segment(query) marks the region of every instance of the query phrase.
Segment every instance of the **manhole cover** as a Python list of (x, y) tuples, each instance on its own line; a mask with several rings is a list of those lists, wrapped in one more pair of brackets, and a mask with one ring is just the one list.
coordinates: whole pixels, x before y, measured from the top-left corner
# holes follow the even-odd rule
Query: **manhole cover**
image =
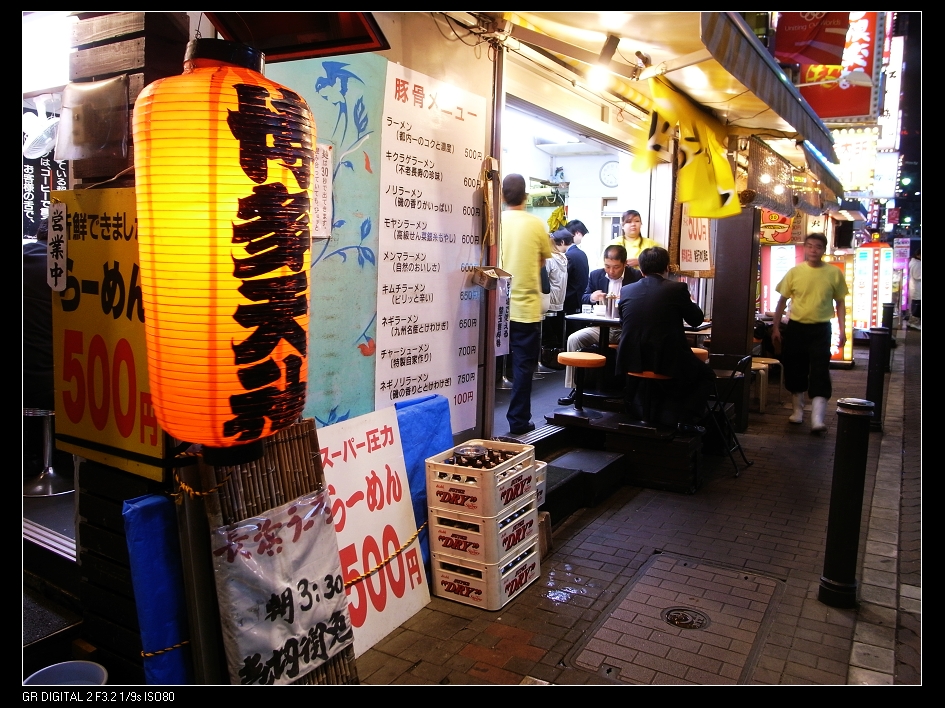
[(665, 622), (674, 626), (685, 629), (704, 629), (709, 623), (709, 618), (704, 614), (700, 612), (689, 608), (679, 607), (667, 608), (662, 612), (662, 616)]

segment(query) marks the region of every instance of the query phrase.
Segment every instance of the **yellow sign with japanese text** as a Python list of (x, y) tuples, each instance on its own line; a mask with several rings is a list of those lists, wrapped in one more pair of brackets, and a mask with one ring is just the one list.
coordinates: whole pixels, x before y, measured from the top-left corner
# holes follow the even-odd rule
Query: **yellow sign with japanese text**
[(157, 424), (149, 388), (137, 236), (135, 189), (122, 189), (54, 191), (49, 223), (65, 224), (65, 290), (53, 293), (53, 345), (55, 369), (56, 432), (57, 448), (160, 482), (164, 476), (165, 436)]

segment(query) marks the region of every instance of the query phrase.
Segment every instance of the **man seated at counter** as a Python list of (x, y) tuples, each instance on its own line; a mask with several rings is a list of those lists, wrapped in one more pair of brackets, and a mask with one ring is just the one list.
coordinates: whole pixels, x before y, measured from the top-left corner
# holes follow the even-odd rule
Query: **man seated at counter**
[[(625, 286), (621, 291), (619, 305), (621, 332), (617, 355), (617, 370), (624, 373), (649, 371), (671, 377), (665, 387), (671, 420), (663, 421), (689, 425), (698, 423), (704, 416), (715, 372), (695, 355), (685, 335), (684, 321), (693, 328), (703, 322), (704, 312), (691, 298), (687, 284), (666, 279), (669, 269), (669, 253), (661, 247), (650, 247), (640, 252), (639, 263), (644, 277), (638, 282)], [(640, 379), (627, 376), (627, 402), (633, 404)]]
[[(619, 298), (622, 287), (637, 282), (643, 276), (634, 268), (627, 267), (627, 252), (623, 246), (611, 245), (604, 250), (604, 268), (593, 270), (589, 275), (588, 282), (581, 304), (603, 304), (608, 297)], [(601, 330), (595, 325), (578, 330), (569, 336), (567, 342), (567, 352), (577, 352), (598, 344)], [(575, 396), (574, 379), (574, 368), (568, 366), (565, 375), (565, 386), (571, 390), (567, 396), (558, 399), (559, 406), (573, 405)], [(620, 327), (612, 327), (609, 331), (609, 343), (617, 343), (620, 338)]]

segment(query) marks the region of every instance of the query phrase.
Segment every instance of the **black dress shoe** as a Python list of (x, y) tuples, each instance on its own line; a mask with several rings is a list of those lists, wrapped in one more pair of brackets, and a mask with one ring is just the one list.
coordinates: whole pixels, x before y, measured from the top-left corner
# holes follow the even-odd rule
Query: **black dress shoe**
[(680, 423), (677, 427), (678, 432), (685, 434), (697, 434), (701, 435), (705, 433), (705, 428), (702, 426), (690, 424), (684, 424)]
[(558, 399), (558, 404), (564, 406), (568, 406), (574, 403), (576, 392), (573, 388), (570, 393), (566, 396)]
[(536, 429), (535, 423), (527, 423), (529, 424), (520, 430), (510, 430), (510, 434), (514, 436), (519, 436), (524, 435)]

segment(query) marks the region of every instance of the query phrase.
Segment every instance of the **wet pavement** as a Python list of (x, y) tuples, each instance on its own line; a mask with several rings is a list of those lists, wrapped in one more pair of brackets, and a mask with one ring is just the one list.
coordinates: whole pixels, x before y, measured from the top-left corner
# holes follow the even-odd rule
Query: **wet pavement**
[[(784, 684), (921, 684), (921, 331), (896, 330), (897, 343), (886, 379), (882, 429), (870, 432), (858, 559), (858, 608), (836, 609), (819, 602), (838, 419), (832, 413), (837, 397), (865, 398), (869, 347), (854, 347), (855, 367), (831, 370), (834, 387), (826, 436), (811, 435), (808, 425), (790, 426), (787, 394), (779, 405), (777, 377), (769, 382), (767, 411), (750, 410), (748, 430), (738, 437), (753, 465), (734, 478), (728, 457), (704, 456), (705, 484), (691, 495), (624, 485), (598, 505), (580, 509), (553, 529), (553, 550), (542, 560), (540, 578), (494, 613), (438, 597), (358, 659), (358, 675), (363, 684)], [(562, 371), (535, 382), (535, 410), (563, 395)], [(505, 431), (502, 391), (497, 396), (496, 435)]]

